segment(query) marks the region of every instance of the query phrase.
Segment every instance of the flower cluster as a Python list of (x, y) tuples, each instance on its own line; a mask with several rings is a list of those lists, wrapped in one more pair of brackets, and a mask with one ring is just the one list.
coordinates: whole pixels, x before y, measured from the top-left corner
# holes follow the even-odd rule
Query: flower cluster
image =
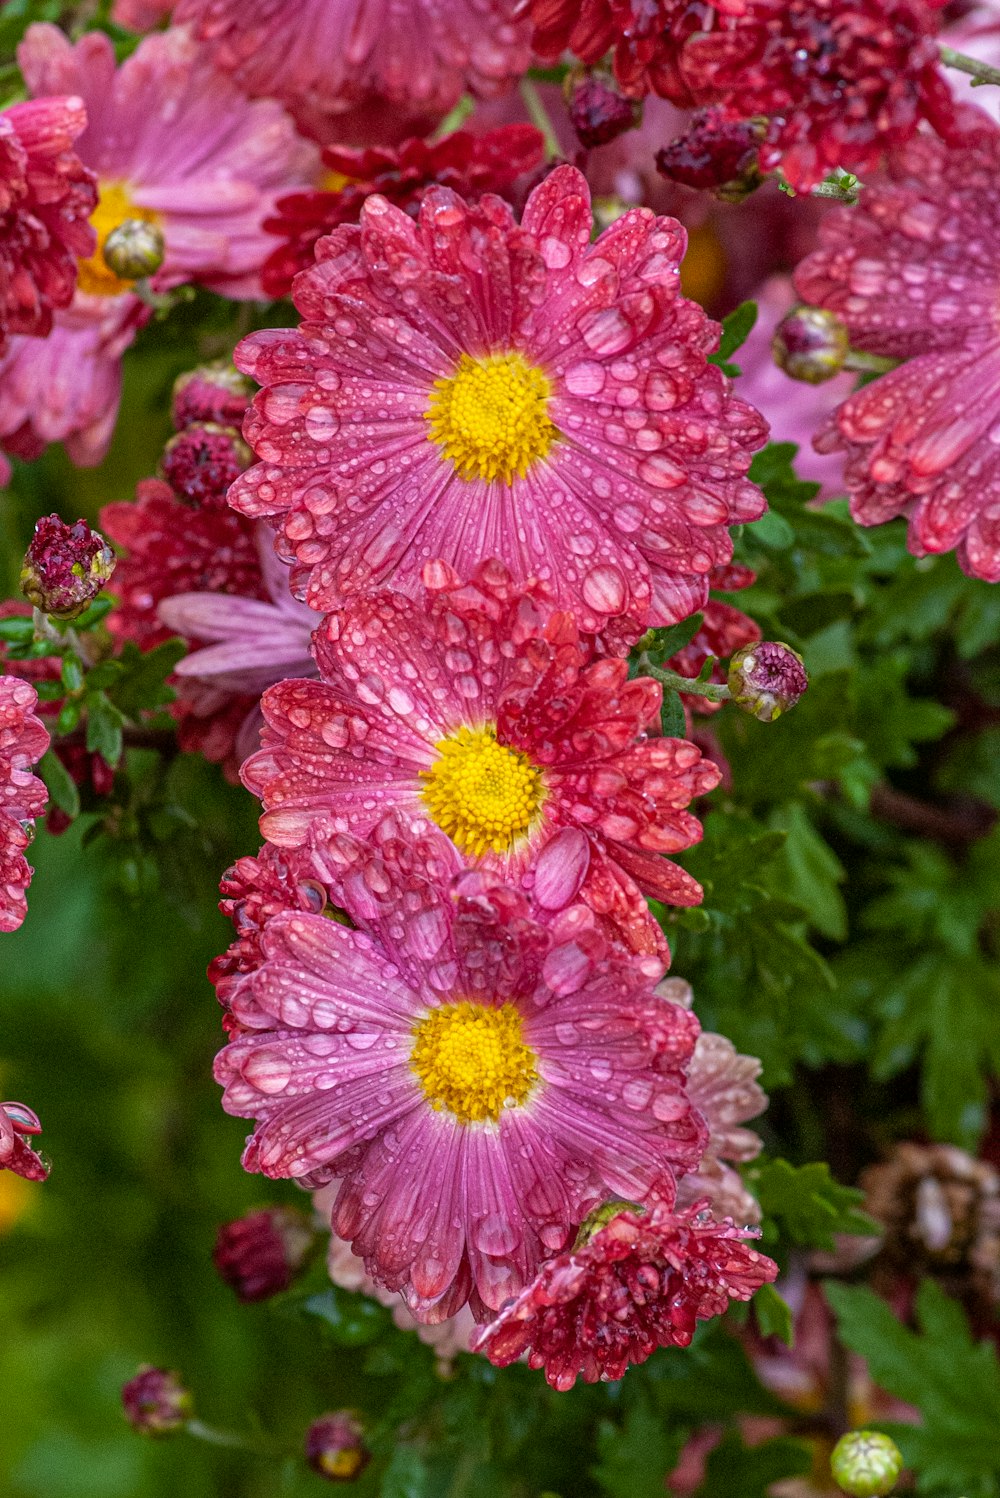
[(44, 812), (47, 796), (45, 785), (30, 771), (49, 747), (49, 735), (36, 714), (37, 694), (30, 684), (13, 676), (0, 675), (0, 933), (16, 930), (23, 922), (26, 912), (25, 891), (33, 873), (23, 855), (32, 834), (34, 820)]

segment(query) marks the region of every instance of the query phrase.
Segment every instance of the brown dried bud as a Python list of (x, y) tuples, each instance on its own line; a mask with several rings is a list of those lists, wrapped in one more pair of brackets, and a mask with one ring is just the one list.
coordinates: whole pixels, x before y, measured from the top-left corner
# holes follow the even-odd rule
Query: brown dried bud
[(789, 646), (781, 642), (756, 642), (747, 645), (733, 655), (729, 664), (727, 682), (733, 702), (762, 722), (770, 722), (795, 705), (808, 687), (808, 679), (800, 655)]
[(776, 364), (793, 379), (812, 384), (820, 384), (836, 376), (843, 368), (849, 352), (849, 336), (847, 328), (835, 314), (823, 308), (803, 305), (792, 310), (778, 325), (772, 341), (772, 355)]
[(352, 1482), (358, 1477), (370, 1461), (370, 1453), (362, 1442), (362, 1425), (351, 1412), (344, 1410), (326, 1414), (312, 1423), (306, 1435), (305, 1450), (309, 1466), (319, 1475), (332, 1482)]
[(37, 609), (56, 618), (68, 620), (77, 617), (97, 595), (113, 574), (116, 563), (114, 553), (105, 539), (82, 519), (70, 526), (55, 514), (38, 520), (21, 569), (20, 584), (22, 592)]

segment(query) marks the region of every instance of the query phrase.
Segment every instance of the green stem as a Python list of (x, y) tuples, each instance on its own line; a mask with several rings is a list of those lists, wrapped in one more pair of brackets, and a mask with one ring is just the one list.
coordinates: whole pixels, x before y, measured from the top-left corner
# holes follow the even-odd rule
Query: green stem
[(437, 142), (452, 133), (460, 129), (473, 112), (476, 103), (470, 94), (463, 94), (432, 135), (431, 140)]
[(521, 78), (520, 87), (521, 96), (532, 123), (538, 128), (544, 138), (546, 154), (549, 159), (560, 158), (563, 154), (561, 147), (537, 87), (531, 79), (526, 76)]
[(872, 372), (880, 374), (888, 372), (897, 367), (899, 360), (867, 353), (859, 350), (851, 349), (846, 356), (843, 367), (848, 370), (860, 372)]
[(828, 180), (824, 180), (814, 186), (811, 190), (811, 195), (818, 198), (834, 199), (847, 204), (852, 205), (858, 202), (860, 191), (863, 185), (855, 180), (851, 185)]
[(730, 700), (731, 694), (728, 685), (691, 679), (667, 669), (659, 667), (653, 664), (645, 652), (638, 659), (637, 669), (640, 674), (650, 676), (667, 688), (691, 695), (700, 696), (712, 702), (722, 702)]
[(973, 86), (993, 85), (1000, 86), (1000, 69), (943, 45), (939, 48), (941, 60), (947, 66), (967, 74), (973, 79)]
[(285, 1457), (288, 1453), (283, 1449), (266, 1442), (256, 1441), (241, 1434), (211, 1427), (197, 1418), (192, 1418), (186, 1422), (184, 1429), (187, 1434), (208, 1444), (224, 1448), (244, 1451), (256, 1455), (264, 1456), (276, 1459)]

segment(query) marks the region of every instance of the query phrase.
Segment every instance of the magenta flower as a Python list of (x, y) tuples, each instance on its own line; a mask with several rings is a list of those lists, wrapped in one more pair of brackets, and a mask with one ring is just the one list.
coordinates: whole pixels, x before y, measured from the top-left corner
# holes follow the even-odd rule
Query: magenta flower
[(295, 300), (304, 320), (298, 330), (264, 330), (239, 345), (236, 362), (262, 384), (244, 431), (262, 461), (239, 479), (229, 495), (236, 508), (282, 527), (281, 547), (296, 561), (292, 586), (320, 611), (380, 585), (415, 592), (425, 563), (440, 557), (466, 577), (484, 556), (498, 556), (519, 580), (541, 579), (590, 632), (676, 621), (705, 603), (710, 570), (732, 556), (728, 525), (760, 516), (765, 500), (744, 474), (767, 429), (760, 415), (732, 395), (728, 380), (705, 359), (717, 342), (718, 327), (679, 293), (678, 268), (686, 241), (680, 225), (637, 207), (590, 244), (591, 216), (587, 183), (573, 167), (554, 170), (530, 196), (520, 228), (508, 204), (489, 195), (472, 207), (446, 188), (428, 190), (415, 220), (377, 195), (365, 201), (359, 226), (342, 226), (317, 246), (318, 264), (297, 279)]
[(477, 1336), (473, 1350), (482, 1351), (498, 1366), (506, 1366), (526, 1353), (530, 1368), (543, 1369), (551, 1387), (566, 1391), (580, 1375), (587, 1382), (618, 1380), (630, 1366), (644, 1362), (659, 1346), (689, 1346), (697, 1322), (724, 1313), (731, 1300), (748, 1301), (758, 1288), (777, 1277), (777, 1264), (742, 1241), (746, 1235), (728, 1222), (716, 1223), (701, 1202), (678, 1214), (656, 1207), (648, 1216), (624, 1210), (601, 1227), (583, 1246), (546, 1262), (535, 1279)]
[(227, 79), (212, 69), (187, 33), (176, 30), (151, 36), (117, 69), (111, 40), (101, 32), (88, 32), (74, 45), (52, 24), (29, 26), (17, 55), (29, 90), (37, 95), (59, 91), (83, 97), (88, 123), (77, 144), (82, 162), (97, 174), (100, 197), (92, 218), (97, 248), (79, 265), (79, 286), (71, 307), (56, 314), (54, 330), (43, 346), (16, 337), (0, 365), (0, 444), (20, 457), (33, 458), (50, 442), (65, 441), (72, 460), (86, 467), (101, 461), (111, 440), (120, 399), (122, 354), (151, 313), (132, 292), (133, 283), (117, 277), (103, 262), (103, 248), (109, 233), (127, 217), (155, 222), (165, 235), (165, 261), (151, 283), (161, 290), (192, 280), (232, 298), (259, 296), (259, 272), (274, 243), (261, 224), (272, 213), (277, 195), (310, 182), (319, 157), (275, 101), (248, 102)]
[[(28, 1137), (40, 1134), (42, 1126), (36, 1114), (20, 1102), (7, 1101), (0, 1103), (0, 1170), (8, 1169), (28, 1180), (39, 1181), (46, 1179), (49, 1173), (49, 1164), (28, 1144)], [(0, 904), (0, 921), (3, 915), (3, 908)], [(4, 871), (0, 862), (0, 877)], [(0, 900), (4, 891), (0, 886)], [(0, 824), (4, 816), (0, 812)], [(0, 924), (0, 930), (8, 929)]]
[(77, 277), (77, 258), (92, 253), (95, 235), (87, 221), (96, 204), (96, 183), (73, 149), (88, 120), (80, 98), (44, 98), (16, 104), (0, 113), (0, 354), (5, 349), (7, 334), (45, 335), (49, 330), (54, 308), (67, 306), (73, 298)]
[(30, 770), (49, 748), (49, 735), (35, 712), (38, 694), (29, 683), (13, 676), (0, 675), (0, 932), (11, 932), (21, 926), (26, 914), (25, 892), (33, 874), (23, 854), (32, 834), (34, 820), (44, 812), (47, 799), (46, 787)]
[(545, 1256), (564, 1247), (582, 1218), (608, 1194), (673, 1202), (676, 1178), (697, 1165), (707, 1133), (684, 1093), (684, 1074), (699, 1028), (692, 1014), (653, 995), (659, 962), (607, 954), (588, 912), (578, 907), (549, 929), (531, 919), (524, 897), (473, 871), (448, 884), (454, 864), (439, 841), (414, 836), (390, 817), (367, 843), (337, 835), (317, 843), (317, 854), (356, 930), (319, 916), (290, 912), (273, 916), (262, 932), (263, 961), (229, 996), (234, 1019), (245, 1029), (216, 1058), (227, 1112), (256, 1119), (243, 1159), (247, 1169), (316, 1186), (341, 1177), (331, 1223), (384, 1288), (400, 1291), (419, 1320), (442, 1321), (468, 1301), (480, 1320), (528, 1282)]
[(823, 222), (820, 249), (803, 260), (795, 275), (796, 290), (806, 300), (834, 311), (846, 322), (853, 347), (905, 362), (846, 399), (815, 439), (818, 451), (846, 453), (845, 479), (854, 518), (865, 526), (907, 516), (909, 550), (919, 556), (955, 549), (963, 571), (989, 581), (1000, 581), (1000, 452), (995, 441), (1000, 410), (1000, 215), (995, 189), (1000, 162), (1000, 133), (980, 114), (979, 134), (968, 146), (951, 148), (928, 136), (915, 140), (891, 160), (888, 180), (872, 183), (858, 208), (831, 212)]
[(579, 897), (608, 924), (609, 934), (636, 950), (669, 955), (646, 896), (674, 905), (697, 905), (703, 894), (697, 882), (663, 855), (689, 847), (701, 838), (701, 823), (686, 807), (717, 784), (720, 772), (688, 741), (655, 736), (662, 695), (659, 685), (644, 677), (629, 682), (626, 661), (601, 656), (580, 636), (571, 614), (553, 609), (538, 592), (516, 588), (498, 564), (485, 564), (464, 589), (447, 573), (418, 601), (385, 592), (354, 599), (318, 629), (315, 647), (322, 681), (284, 681), (264, 694), (263, 748), (244, 765), (243, 780), (266, 807), (260, 826), (269, 840), (285, 847), (302, 846), (318, 817), (363, 838), (389, 809), (440, 828), (463, 855), (522, 885), (544, 909), (559, 910)]
[(527, 69), (530, 58), (530, 25), (514, 18), (522, 8), (516, 0), (482, 0), (474, 6), (462, 0), (301, 0), (291, 13), (284, 0), (176, 0), (174, 21), (189, 24), (218, 67), (231, 71), (237, 84), (250, 94), (282, 98), (296, 114), (323, 130), (324, 138), (350, 141), (353, 134), (337, 128), (337, 117), (364, 105), (392, 118), (422, 116), (433, 122), (444, 115), (467, 89), (479, 96), (492, 96)]

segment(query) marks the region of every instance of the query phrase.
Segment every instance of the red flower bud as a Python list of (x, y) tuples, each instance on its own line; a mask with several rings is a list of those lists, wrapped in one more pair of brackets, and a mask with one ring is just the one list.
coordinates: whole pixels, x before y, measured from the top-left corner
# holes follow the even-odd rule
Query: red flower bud
[(772, 355), (776, 364), (793, 379), (817, 385), (832, 378), (842, 370), (849, 351), (849, 335), (845, 324), (833, 313), (824, 308), (803, 305), (794, 309), (779, 323), (772, 341)]
[(352, 1482), (359, 1476), (370, 1460), (370, 1453), (362, 1442), (362, 1428), (357, 1418), (348, 1411), (330, 1412), (321, 1417), (310, 1426), (306, 1436), (305, 1449), (308, 1463), (317, 1474), (332, 1482)]
[(303, 1212), (291, 1207), (273, 1207), (257, 1211), (222, 1226), (219, 1230), (213, 1255), (213, 1262), (220, 1275), (244, 1303), (266, 1299), (288, 1288), (307, 1261), (317, 1236), (308, 1218)]
[(567, 79), (567, 100), (570, 121), (582, 146), (589, 149), (608, 143), (626, 131), (636, 127), (641, 120), (641, 104), (622, 95), (610, 75), (600, 70), (570, 75)]
[(254, 391), (253, 383), (226, 361), (196, 367), (178, 376), (173, 388), (172, 403), (172, 416), (175, 427), (180, 430), (197, 423), (214, 423), (224, 426), (240, 427)]
[(122, 1390), (122, 1402), (126, 1418), (135, 1429), (147, 1434), (156, 1436), (171, 1433), (183, 1427), (194, 1412), (192, 1395), (182, 1385), (177, 1374), (148, 1365), (142, 1365), (134, 1378), (125, 1384)]
[(106, 540), (82, 519), (70, 526), (55, 514), (39, 519), (25, 557), (20, 576), (21, 590), (33, 605), (45, 613), (61, 619), (71, 619), (80, 614), (99, 593), (114, 571), (116, 558)]
[(730, 659), (727, 684), (733, 701), (761, 721), (769, 723), (796, 704), (808, 686), (808, 679), (800, 655), (782, 642), (756, 642), (745, 646)]
[(656, 166), (660, 174), (693, 189), (714, 191), (717, 196), (727, 201), (740, 201), (757, 188), (764, 179), (758, 165), (758, 150), (766, 132), (766, 121), (761, 118), (733, 119), (717, 108), (706, 108), (695, 114), (686, 133), (656, 153)]
[(196, 423), (185, 428), (167, 442), (160, 465), (161, 474), (178, 496), (196, 507), (225, 508), (225, 496), (231, 484), (253, 462), (253, 455), (235, 429), (210, 423)]

